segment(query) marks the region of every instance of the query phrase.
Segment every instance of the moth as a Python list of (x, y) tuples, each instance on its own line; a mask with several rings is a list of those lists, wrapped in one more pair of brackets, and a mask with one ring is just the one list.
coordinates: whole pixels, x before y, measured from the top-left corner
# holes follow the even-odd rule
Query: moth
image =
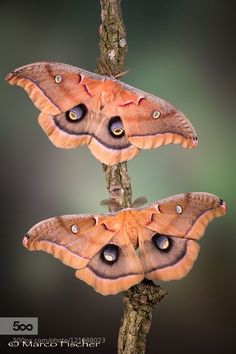
[(18, 85), (25, 89), (35, 106), (41, 110), (39, 117), (39, 123), (54, 145), (60, 148), (72, 149), (86, 144), (97, 159), (108, 165), (113, 165), (131, 159), (139, 153), (141, 149), (150, 149), (169, 144), (180, 144), (186, 148), (193, 148), (197, 146), (197, 138), (195, 130), (184, 114), (163, 99), (142, 91), (123, 83), (112, 77), (98, 75), (70, 65), (59, 63), (38, 62), (18, 68), (7, 75), (6, 80), (10, 85)]
[(129, 208), (113, 213), (101, 215), (68, 215), (50, 218), (39, 223), (29, 230), (23, 240), (23, 245), (29, 250), (41, 250), (51, 254), (72, 268), (76, 269), (75, 275), (93, 287), (98, 292), (104, 295), (113, 294), (123, 291), (140, 282), (143, 278), (166, 281), (183, 278), (190, 270), (197, 258), (200, 246), (197, 242), (203, 235), (208, 224), (213, 218), (225, 215), (227, 207), (223, 200), (212, 194), (206, 193), (193, 192), (172, 196), (141, 208)]

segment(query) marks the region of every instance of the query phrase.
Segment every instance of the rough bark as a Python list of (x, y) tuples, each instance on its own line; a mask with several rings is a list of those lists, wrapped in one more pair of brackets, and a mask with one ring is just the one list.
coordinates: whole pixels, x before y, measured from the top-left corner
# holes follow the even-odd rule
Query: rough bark
[(146, 341), (146, 337), (151, 327), (152, 315), (153, 309), (157, 303), (161, 301), (163, 297), (167, 294), (165, 290), (151, 281), (145, 280), (129, 289), (123, 293), (124, 313), (121, 323), (118, 340), (118, 354), (140, 354), (145, 353)]
[[(121, 323), (118, 340), (118, 354), (140, 354), (145, 353), (146, 337), (151, 325), (153, 307), (167, 294), (164, 289), (150, 281), (144, 280), (123, 293), (124, 313)], [(101, 13), (102, 23), (99, 30), (100, 34), (100, 57), (99, 57), (96, 71), (100, 74), (112, 76), (117, 76), (125, 71), (125, 59), (128, 49), (126, 36), (126, 32), (122, 17), (120, 0), (100, 0), (101, 4)], [(103, 165), (103, 169), (105, 173), (106, 184), (110, 199), (120, 204), (124, 208), (130, 207), (132, 203), (132, 193), (130, 176), (128, 176), (127, 163), (123, 163), (112, 166)], [(110, 205), (110, 211), (112, 211), (112, 202)]]
[(122, 17), (121, 11), (120, 0), (100, 0), (101, 4), (101, 13), (102, 23), (99, 30), (100, 36), (100, 41), (99, 45), (100, 49), (100, 56), (98, 62), (97, 71), (101, 74), (115, 76), (123, 72), (124, 72), (125, 62), (125, 57), (127, 53), (128, 49), (126, 38), (126, 32)]

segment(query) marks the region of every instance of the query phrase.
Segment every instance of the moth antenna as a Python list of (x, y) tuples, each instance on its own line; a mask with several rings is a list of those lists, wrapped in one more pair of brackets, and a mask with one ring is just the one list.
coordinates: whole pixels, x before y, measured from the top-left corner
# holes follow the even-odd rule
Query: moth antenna
[(110, 199), (105, 199), (101, 201), (100, 200), (100, 205), (103, 206), (109, 206), (110, 202)]
[(132, 70), (130, 69), (127, 70), (118, 74), (114, 76), (116, 79), (124, 76)]
[(98, 64), (100, 70), (102, 71), (104, 75), (107, 75), (116, 79), (122, 77), (128, 73), (131, 69), (129, 69), (123, 72), (119, 73), (115, 75), (114, 75), (110, 69), (110, 68), (106, 61), (99, 59)]
[(142, 196), (136, 199), (135, 200), (132, 204), (131, 206), (134, 208), (140, 207), (147, 203), (148, 201), (146, 197), (144, 196)]
[(114, 212), (122, 210), (122, 206), (115, 200), (111, 199), (105, 199), (100, 202), (101, 207), (102, 206), (105, 206), (109, 208), (107, 209), (112, 209)]

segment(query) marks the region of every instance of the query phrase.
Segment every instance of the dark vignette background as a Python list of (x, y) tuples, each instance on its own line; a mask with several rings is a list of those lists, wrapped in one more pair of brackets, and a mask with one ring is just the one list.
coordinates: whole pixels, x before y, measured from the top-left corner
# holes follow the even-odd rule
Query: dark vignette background
[[(123, 2), (123, 11), (128, 34), (129, 50), (126, 67), (132, 69), (124, 79), (127, 83), (165, 98), (185, 112), (198, 132), (199, 146), (195, 151), (188, 151), (176, 146), (169, 146), (156, 150), (143, 152), (129, 164), (129, 172), (132, 179), (134, 197), (145, 195), (152, 201), (174, 194), (189, 191), (208, 191), (216, 194), (228, 202), (229, 208), (227, 216), (212, 223), (201, 242), (200, 256), (189, 276), (182, 280), (163, 284), (170, 294), (154, 311), (151, 331), (148, 337), (147, 353), (236, 354), (235, 335), (235, 198), (235, 84), (234, 12), (228, 1), (170, 1), (138, 0)], [(1, 287), (0, 316), (39, 316), (39, 338), (56, 337), (105, 337), (107, 343), (96, 349), (71, 349), (71, 353), (80, 352), (115, 353), (118, 329), (122, 313), (121, 295), (105, 297), (95, 293), (93, 289), (75, 278), (72, 270), (50, 256), (39, 252), (28, 253), (22, 246), (22, 238), (26, 231), (39, 220), (60, 214), (103, 212), (98, 202), (107, 197), (101, 165), (90, 153), (86, 147), (76, 151), (64, 151), (54, 147), (37, 124), (38, 111), (29, 100), (23, 90), (7, 86), (4, 81), (5, 75), (16, 67), (40, 60), (59, 61), (75, 65), (93, 71), (98, 53), (98, 28), (100, 24), (100, 8), (99, 1), (84, 0), (58, 1), (1, 1), (0, 5), (1, 67), (1, 187)], [(0, 336), (0, 353), (19, 352), (19, 348), (8, 348), (7, 343), (12, 337)], [(52, 348), (51, 352), (59, 352), (59, 348)], [(33, 349), (33, 353), (45, 351)]]

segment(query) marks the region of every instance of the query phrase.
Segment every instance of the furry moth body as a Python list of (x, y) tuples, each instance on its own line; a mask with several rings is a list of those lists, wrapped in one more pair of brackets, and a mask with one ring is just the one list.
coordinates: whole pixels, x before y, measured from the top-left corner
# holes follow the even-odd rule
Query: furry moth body
[[(184, 277), (191, 269), (198, 255), (199, 247), (198, 241), (203, 235), (208, 224), (213, 218), (223, 216), (226, 212), (226, 204), (216, 196), (208, 193), (187, 193), (170, 197), (141, 208), (136, 208), (125, 209), (113, 214), (95, 215), (69, 215), (51, 218), (36, 224), (26, 235), (23, 240), (24, 246), (29, 250), (41, 250), (51, 254), (72, 268), (76, 269), (75, 275), (93, 287), (97, 291), (103, 295), (114, 294), (125, 290), (141, 281), (144, 277), (153, 280), (158, 279), (166, 281)], [(139, 248), (139, 256), (136, 252)]]
[(193, 148), (197, 146), (197, 138), (193, 127), (184, 114), (162, 99), (127, 85), (115, 79), (95, 74), (66, 64), (58, 63), (39, 62), (21, 67), (7, 75), (6, 80), (12, 85), (18, 85), (25, 89), (35, 106), (41, 110), (39, 117), (39, 123), (49, 138), (57, 147), (70, 149), (86, 144), (97, 159), (108, 165), (113, 165), (131, 159), (139, 153), (141, 149), (155, 148), (168, 144), (180, 144), (186, 148)]

